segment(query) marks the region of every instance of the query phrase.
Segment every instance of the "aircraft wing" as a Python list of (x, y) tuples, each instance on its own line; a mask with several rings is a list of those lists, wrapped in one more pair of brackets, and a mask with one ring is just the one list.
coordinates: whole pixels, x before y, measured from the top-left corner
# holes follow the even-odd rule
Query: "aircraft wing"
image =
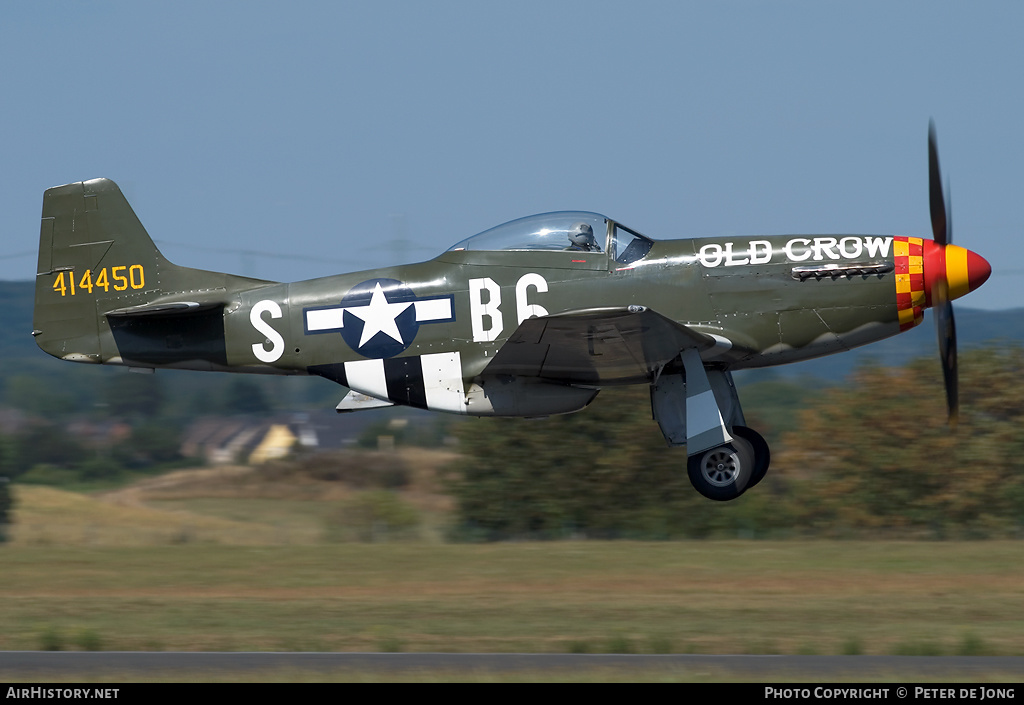
[(524, 320), (482, 372), (481, 376), (515, 375), (583, 385), (594, 385), (650, 379), (655, 372), (678, 356), (682, 350), (694, 347), (698, 352), (716, 345), (712, 337), (679, 324), (644, 306), (584, 309)]

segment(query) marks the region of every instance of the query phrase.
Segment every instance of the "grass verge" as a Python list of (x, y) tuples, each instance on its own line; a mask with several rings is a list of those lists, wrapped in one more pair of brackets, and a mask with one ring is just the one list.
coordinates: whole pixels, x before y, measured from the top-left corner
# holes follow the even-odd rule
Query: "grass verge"
[(864, 542), (719, 542), (668, 543), (576, 542), (457, 545), (419, 543), (249, 547), (187, 544), (140, 547), (7, 546), (0, 548), (4, 565), (0, 621), (0, 650), (74, 649), (93, 650), (557, 652), (1024, 655), (1024, 571), (1018, 542), (934, 543)]

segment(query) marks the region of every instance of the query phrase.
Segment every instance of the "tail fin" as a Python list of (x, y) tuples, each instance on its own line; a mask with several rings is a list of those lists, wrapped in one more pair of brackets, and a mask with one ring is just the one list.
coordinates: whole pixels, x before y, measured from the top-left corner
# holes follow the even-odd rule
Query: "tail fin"
[[(132, 364), (116, 344), (124, 339), (125, 320), (135, 321), (132, 337), (138, 337), (138, 322), (147, 318), (151, 330), (154, 319), (189, 312), (205, 312), (206, 327), (215, 329), (230, 292), (272, 283), (173, 265), (162, 256), (116, 184), (105, 178), (51, 188), (44, 192), (35, 296), (33, 334), (40, 349), (61, 359), (95, 363), (111, 362)], [(158, 323), (152, 332), (168, 328), (166, 319), (163, 324)], [(223, 329), (221, 321), (220, 340), (223, 346)], [(163, 360), (148, 361), (159, 365)]]

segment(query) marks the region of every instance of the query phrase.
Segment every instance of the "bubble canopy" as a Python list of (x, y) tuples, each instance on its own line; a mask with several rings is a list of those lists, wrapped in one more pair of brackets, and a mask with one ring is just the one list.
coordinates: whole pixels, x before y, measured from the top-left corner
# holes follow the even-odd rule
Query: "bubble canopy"
[(597, 213), (578, 211), (560, 211), (529, 216), (510, 221), (475, 235), (455, 244), (449, 251), (470, 250), (482, 251), (509, 250), (567, 250), (572, 244), (570, 234), (582, 224), (589, 225), (592, 229), (598, 249), (603, 252), (606, 240), (608, 219)]

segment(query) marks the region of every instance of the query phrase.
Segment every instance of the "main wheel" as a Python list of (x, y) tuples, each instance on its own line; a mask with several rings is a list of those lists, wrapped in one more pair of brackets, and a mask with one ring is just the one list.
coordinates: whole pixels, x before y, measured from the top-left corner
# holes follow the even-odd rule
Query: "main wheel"
[(764, 438), (754, 430), (744, 426), (733, 426), (732, 432), (734, 436), (739, 436), (751, 444), (754, 457), (754, 463), (750, 480), (746, 488), (748, 490), (758, 484), (765, 476), (770, 464), (770, 449)]
[(752, 444), (740, 436), (736, 436), (731, 443), (714, 448), (696, 454), (688, 458), (688, 473), (691, 483), (697, 491), (707, 498), (718, 501), (726, 501), (734, 499), (742, 494), (750, 484), (754, 465), (754, 456)]

